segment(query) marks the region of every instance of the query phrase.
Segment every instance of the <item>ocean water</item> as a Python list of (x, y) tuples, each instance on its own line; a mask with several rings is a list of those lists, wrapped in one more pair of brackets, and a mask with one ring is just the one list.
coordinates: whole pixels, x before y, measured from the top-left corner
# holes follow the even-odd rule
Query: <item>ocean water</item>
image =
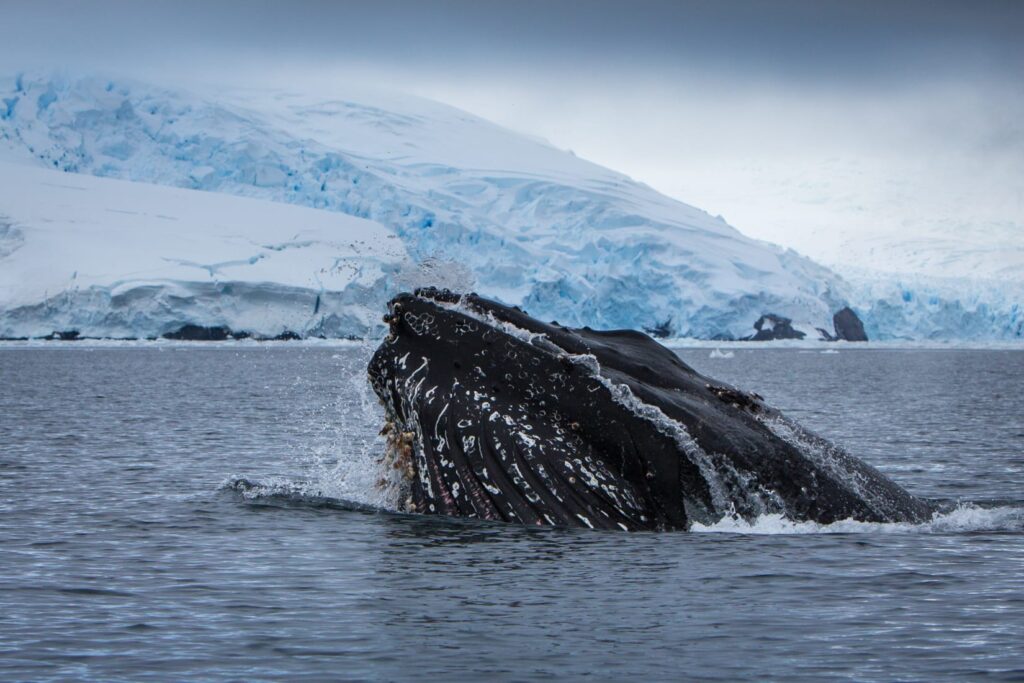
[(807, 426), (841, 443), (917, 493), (949, 502), (955, 510), (920, 526), (840, 523), (825, 527), (765, 517), (751, 524), (728, 520), (694, 533), (657, 534), (526, 528), (389, 513), (376, 490), (379, 410), (364, 381), (368, 348), (288, 344), (152, 344), (121, 348), (54, 342), (41, 347), (0, 344), (0, 680), (566, 680), (1024, 680), (1024, 352), (975, 350), (733, 349), (731, 355), (693, 347), (679, 353), (699, 370), (759, 393)]

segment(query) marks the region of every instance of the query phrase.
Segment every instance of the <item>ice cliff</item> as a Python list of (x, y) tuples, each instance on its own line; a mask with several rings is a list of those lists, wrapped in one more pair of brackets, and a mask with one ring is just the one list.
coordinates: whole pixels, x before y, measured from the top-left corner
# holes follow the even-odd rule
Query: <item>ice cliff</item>
[(0, 338), (42, 337), (57, 333), (87, 337), (148, 338), (177, 334), (186, 326), (224, 329), (260, 337), (297, 336), (339, 337), (372, 333), (380, 328), (379, 312), (409, 265), (400, 241), (385, 227), (363, 219), (267, 201), (79, 175), (0, 162)]

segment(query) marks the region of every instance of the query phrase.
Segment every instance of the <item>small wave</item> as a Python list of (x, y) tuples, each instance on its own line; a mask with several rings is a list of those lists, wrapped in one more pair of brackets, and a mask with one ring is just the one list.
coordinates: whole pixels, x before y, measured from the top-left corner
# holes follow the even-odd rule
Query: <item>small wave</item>
[(788, 519), (781, 514), (764, 514), (751, 521), (729, 516), (709, 525), (695, 523), (689, 531), (697, 533), (721, 533), (763, 535), (830, 534), (868, 533), (957, 533), (983, 531), (1024, 531), (1024, 507), (998, 507), (986, 508), (970, 503), (962, 503), (952, 510), (935, 513), (931, 520), (920, 524), (863, 522), (851, 519), (842, 520), (829, 524), (822, 524), (807, 521), (799, 522)]
[(336, 497), (315, 482), (293, 480), (282, 478), (273, 478), (263, 481), (255, 481), (242, 477), (229, 477), (218, 486), (218, 491), (234, 493), (246, 501), (291, 506), (311, 507), (366, 511), (381, 511), (382, 509), (366, 503)]
[(247, 499), (256, 499), (269, 496), (306, 496), (311, 495), (319, 496), (320, 492), (308, 482), (291, 480), (282, 478), (274, 478), (264, 481), (257, 481), (242, 477), (233, 476), (226, 479), (218, 486), (217, 490), (235, 492)]
[[(958, 533), (996, 531), (1024, 532), (1024, 507), (1009, 506), (983, 507), (973, 503), (961, 503), (951, 510), (936, 512), (928, 522), (916, 524), (864, 522), (850, 519), (824, 524), (808, 521), (794, 521), (779, 513), (762, 514), (750, 521), (737, 517), (725, 517), (711, 524), (694, 523), (690, 529), (691, 533), (705, 533), (759, 535), (853, 534), (862, 533)], [(316, 482), (278, 478), (256, 481), (241, 477), (229, 477), (218, 486), (218, 491), (231, 492), (250, 502), (288, 507), (321, 508), (368, 512), (394, 512), (391, 508), (338, 497)]]

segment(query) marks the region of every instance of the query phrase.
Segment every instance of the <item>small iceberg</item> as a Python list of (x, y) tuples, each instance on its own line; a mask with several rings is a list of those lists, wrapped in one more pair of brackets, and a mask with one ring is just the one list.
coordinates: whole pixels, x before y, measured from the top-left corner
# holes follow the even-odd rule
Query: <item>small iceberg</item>
[(730, 350), (723, 351), (717, 347), (710, 352), (709, 357), (713, 359), (728, 359), (734, 357), (734, 352)]

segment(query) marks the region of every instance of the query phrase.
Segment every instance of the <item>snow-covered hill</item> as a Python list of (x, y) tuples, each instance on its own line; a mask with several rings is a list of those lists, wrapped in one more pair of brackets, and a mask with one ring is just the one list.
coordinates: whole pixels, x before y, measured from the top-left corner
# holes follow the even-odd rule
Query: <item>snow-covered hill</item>
[(194, 95), (129, 82), (20, 76), (0, 84), (0, 157), (59, 170), (273, 200), (371, 219), (394, 231), (414, 258), (439, 257), (462, 264), (474, 273), (480, 293), (525, 306), (531, 313), (567, 323), (654, 330), (680, 337), (747, 336), (762, 313), (778, 314), (810, 326), (832, 330), (832, 314), (846, 303), (842, 281), (829, 271), (790, 251), (745, 237), (720, 219), (664, 196), (624, 176), (527, 137), (434, 102), (347, 88), (318, 97), (281, 93), (218, 93)]
[(364, 219), (267, 201), (79, 175), (0, 162), (0, 338), (39, 337), (55, 332), (94, 337), (144, 338), (176, 333), (186, 325), (221, 328), (267, 337), (286, 334), (338, 336), (362, 335), (380, 328), (379, 313), (407, 267), (404, 247), (389, 229)]
[[(402, 95), (345, 86), (333, 93), (307, 94), (259, 91), (182, 92), (129, 81), (23, 75), (0, 81), (0, 161), (135, 182), (107, 192), (108, 201), (126, 200), (140, 186), (137, 213), (168, 213), (144, 208), (145, 200), (164, 201), (148, 183), (300, 205), (335, 217), (309, 220), (322, 227), (315, 249), (289, 250), (274, 258), (291, 265), (264, 274), (258, 289), (274, 292), (280, 287), (355, 292), (349, 284), (295, 283), (332, 259), (335, 237), (353, 226), (337, 213), (371, 220), (398, 239), (412, 260), (440, 259), (452, 265), (432, 274), (442, 280), (460, 267), (470, 272), (480, 293), (526, 307), (532, 314), (569, 324), (653, 330), (673, 337), (746, 337), (765, 313), (793, 319), (798, 330), (832, 329), (832, 314), (848, 304), (861, 316), (871, 339), (1024, 339), (1021, 284), (1015, 276), (1019, 255), (1002, 256), (1013, 273), (979, 285), (976, 266), (938, 268), (941, 277), (841, 269), (847, 279), (791, 251), (745, 237), (722, 220), (567, 152), (438, 103)], [(325, 327), (305, 316), (308, 310), (294, 303), (247, 325), (265, 335), (277, 329), (332, 335), (360, 334), (376, 317), (353, 309)], [(108, 248), (109, 282), (128, 280), (140, 255), (164, 258), (175, 228), (150, 221), (128, 249), (107, 238), (96, 249)], [(222, 259), (223, 240), (204, 228), (202, 215), (192, 215), (194, 249), (180, 259), (208, 264), (252, 257), (235, 250)], [(261, 244), (286, 243), (297, 230), (257, 239), (263, 210), (218, 205), (209, 211), (236, 213), (235, 232)], [(181, 299), (162, 299), (163, 310), (174, 309), (175, 320), (216, 320), (214, 290), (199, 288), (190, 294), (191, 307), (175, 308)], [(53, 271), (36, 305), (73, 286), (71, 274), (90, 270), (78, 264), (74, 251)], [(928, 240), (926, 259), (941, 264), (943, 255), (968, 249), (975, 262), (987, 263), (993, 245), (962, 245)], [(391, 278), (365, 290), (367, 311), (402, 278)], [(19, 325), (51, 308), (24, 308), (32, 302), (19, 294)], [(131, 337), (154, 328), (118, 323), (110, 328)], [(875, 263), (910, 263), (912, 259), (881, 250)], [(64, 242), (79, 243), (68, 209)], [(131, 307), (148, 310), (158, 304), (134, 299)], [(0, 203), (0, 217), (12, 224), (13, 212)], [(199, 283), (178, 272), (167, 281)], [(29, 268), (28, 252), (20, 253), (17, 268)], [(37, 329), (59, 326), (53, 317), (41, 321)], [(10, 257), (0, 261), (0, 275), (11, 270)], [(397, 256), (376, 254), (381, 263), (396, 263)]]

